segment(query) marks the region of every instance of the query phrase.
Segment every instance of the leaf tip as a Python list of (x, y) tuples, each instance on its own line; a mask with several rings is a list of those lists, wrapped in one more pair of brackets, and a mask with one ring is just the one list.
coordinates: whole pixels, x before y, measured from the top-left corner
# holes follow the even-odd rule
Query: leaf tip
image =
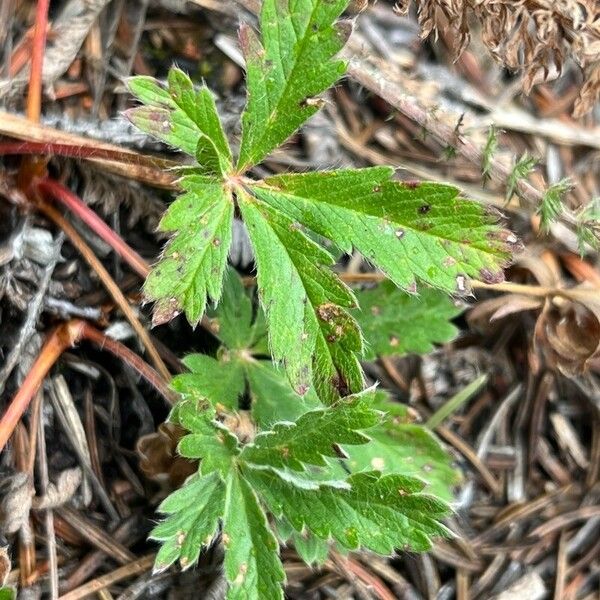
[(165, 324), (173, 319), (181, 313), (181, 306), (179, 301), (175, 297), (158, 301), (154, 307), (152, 319), (152, 326), (154, 327)]

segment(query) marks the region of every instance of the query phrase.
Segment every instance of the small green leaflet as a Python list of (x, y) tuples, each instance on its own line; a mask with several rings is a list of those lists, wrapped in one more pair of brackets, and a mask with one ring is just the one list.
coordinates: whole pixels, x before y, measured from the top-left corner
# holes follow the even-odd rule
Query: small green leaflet
[(333, 538), (341, 547), (352, 550), (364, 547), (380, 554), (389, 555), (397, 548), (408, 548), (418, 551), (425, 551), (431, 548), (431, 537), (449, 537), (450, 531), (439, 522), (448, 514), (448, 506), (445, 502), (421, 493), (425, 484), (417, 479), (398, 475), (381, 475), (375, 472), (352, 475), (347, 480), (349, 487), (345, 489), (324, 485), (316, 490), (302, 489), (266, 470), (247, 469), (247, 476), (264, 501), (270, 511), (279, 518), (283, 515), (296, 531), (301, 532), (305, 527), (313, 534), (324, 541)]
[(184, 307), (189, 321), (194, 325), (198, 323), (204, 314), (208, 298), (219, 301), (231, 241), (234, 207), (230, 194), (220, 182), (201, 175), (189, 175), (181, 180), (180, 185), (187, 191), (170, 206), (159, 225), (160, 230), (176, 233), (164, 249), (160, 262), (151, 272), (145, 283), (144, 292), (147, 297), (156, 301), (153, 322), (159, 324), (169, 321)]
[(432, 183), (410, 184), (391, 179), (394, 172), (391, 167), (367, 168), (285, 175), (268, 178), (262, 183), (252, 186), (253, 194), (276, 213), (280, 213), (339, 245), (346, 252), (357, 249), (399, 287), (412, 292), (416, 291), (416, 279), (435, 287), (452, 292), (464, 292), (460, 277), (473, 276), (490, 282), (503, 278), (501, 266), (508, 258), (511, 239), (506, 238), (507, 233), (499, 230), (483, 205), (460, 198), (458, 189), (448, 185)]
[(220, 171), (224, 173), (230, 170), (233, 160), (227, 139), (223, 130), (214, 99), (210, 90), (204, 86), (197, 90), (188, 76), (181, 69), (173, 68), (169, 72), (167, 87), (162, 86), (153, 78), (145, 76), (131, 77), (127, 82), (130, 91), (142, 102), (143, 106), (131, 109), (125, 114), (138, 128), (152, 135), (192, 156), (197, 156), (200, 138), (208, 139), (219, 154), (221, 165)]
[(262, 43), (248, 25), (241, 26), (240, 35), (241, 46), (246, 60), (246, 72), (248, 95), (247, 105), (243, 117), (243, 133), (237, 170), (244, 172), (261, 161), (283, 142), (311, 116), (318, 111), (322, 103), (317, 97), (344, 75), (346, 67), (343, 62), (334, 58), (344, 46), (351, 31), (350, 23), (336, 23), (337, 19), (346, 8), (350, 0), (264, 0), (260, 16)]
[(303, 415), (294, 423), (277, 423), (272, 430), (258, 435), (253, 442), (245, 447), (240, 458), (248, 463), (270, 466), (276, 468), (287, 468), (297, 471), (303, 471), (306, 465), (327, 466), (324, 457), (341, 457), (340, 444), (358, 445), (367, 443), (370, 438), (359, 431), (368, 429), (378, 424), (381, 416), (370, 407), (364, 398), (367, 393), (361, 395), (348, 397), (329, 407), (308, 412)]
[(0, 587), (0, 600), (15, 600), (16, 598), (16, 592), (13, 588), (4, 586), (6, 587)]
[(224, 568), (226, 577), (230, 585), (227, 596), (228, 600), (273, 599), (284, 599), (282, 585), (285, 580), (285, 574), (279, 556), (279, 545), (255, 493), (249, 483), (236, 472), (232, 471), (229, 476), (227, 484), (227, 493), (223, 531), (223, 544), (225, 548)]
[(155, 571), (162, 571), (178, 560), (182, 567), (192, 567), (198, 559), (202, 547), (210, 544), (216, 534), (219, 521), (223, 515), (226, 488), (218, 474), (214, 472), (205, 476), (195, 476), (186, 482), (182, 488), (173, 493), (159, 506), (158, 511), (169, 516), (152, 530), (150, 537), (163, 543), (155, 561)]
[(248, 290), (246, 290), (239, 276), (234, 269), (230, 268), (226, 271), (223, 287), (223, 298), (216, 308), (208, 308), (209, 325), (210, 331), (222, 342), (223, 346), (232, 351), (244, 351), (253, 355), (268, 355), (267, 330), (264, 315), (261, 310), (254, 311), (253, 303)]
[(302, 560), (309, 565), (315, 564), (320, 565), (326, 561), (329, 553), (329, 543), (318, 538), (306, 530), (300, 533), (295, 530), (284, 517), (283, 519), (276, 519), (277, 533), (282, 543), (291, 543)]
[(398, 474), (421, 479), (428, 484), (423, 490), (450, 503), (453, 498), (453, 488), (459, 484), (461, 479), (460, 471), (453, 465), (452, 460), (433, 433), (425, 426), (414, 423), (405, 405), (392, 401), (384, 391), (377, 391), (372, 406), (386, 415), (382, 423), (368, 430), (370, 441), (367, 445), (342, 446), (348, 457), (346, 464), (352, 473), (377, 470), (385, 474)]
[[(273, 358), (282, 363), (296, 392), (301, 395), (306, 394), (313, 380), (319, 397), (327, 403), (335, 402), (340, 391), (357, 392), (363, 388), (363, 377), (357, 356), (362, 350), (362, 338), (357, 323), (346, 309), (357, 306), (351, 290), (340, 281), (327, 266), (332, 266), (333, 260), (329, 253), (300, 231), (298, 223), (256, 199), (244, 194), (240, 194), (240, 207), (255, 253), (259, 294), (269, 327), (269, 336)], [(313, 362), (318, 378), (313, 379)]]
[(525, 152), (515, 163), (508, 178), (506, 186), (506, 202), (510, 201), (514, 194), (517, 190), (519, 182), (526, 179), (531, 174), (538, 162), (538, 160)]
[(456, 336), (458, 330), (450, 321), (462, 312), (444, 292), (429, 288), (423, 287), (418, 296), (410, 295), (395, 287), (391, 282), (385, 281), (375, 287), (355, 292), (361, 309), (353, 311), (365, 337), (365, 359), (370, 360), (380, 356), (414, 353), (424, 354), (430, 352), (436, 344), (448, 342)]
[(573, 183), (569, 178), (565, 178), (550, 186), (545, 190), (539, 207), (537, 213), (540, 215), (541, 227), (544, 232), (549, 232), (551, 225), (558, 220), (564, 209), (563, 202), (565, 194), (573, 188)]
[(357, 305), (353, 294), (325, 267), (332, 262), (331, 257), (311, 241), (302, 231), (304, 227), (334, 242), (349, 253), (355, 247), (398, 286), (410, 292), (417, 292), (417, 279), (450, 292), (466, 292), (466, 276), (476, 276), (490, 283), (503, 278), (502, 267), (508, 258), (510, 245), (517, 242), (515, 237), (498, 229), (481, 205), (460, 198), (455, 187), (428, 183), (417, 187), (390, 180), (394, 170), (384, 167), (278, 176), (250, 186), (251, 196), (245, 193), (239, 197), (241, 209), (256, 256), (259, 293), (266, 313), (274, 359), (283, 362), (294, 389), (301, 394), (313, 380), (321, 401), (332, 403), (339, 394), (359, 391), (363, 387), (362, 372), (357, 360), (362, 350), (361, 332), (349, 310)]

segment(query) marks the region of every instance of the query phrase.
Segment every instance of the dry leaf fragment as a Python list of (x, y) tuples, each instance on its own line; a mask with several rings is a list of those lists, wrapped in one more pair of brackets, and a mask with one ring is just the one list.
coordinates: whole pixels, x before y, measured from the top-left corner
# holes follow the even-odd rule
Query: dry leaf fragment
[(171, 489), (179, 488), (187, 478), (197, 470), (197, 462), (179, 456), (176, 451), (177, 445), (181, 438), (187, 432), (179, 426), (168, 422), (160, 425), (157, 432), (140, 437), (136, 445), (136, 451), (140, 459), (140, 468), (147, 478)]
[[(458, 56), (467, 46), (470, 38), (468, 20), (472, 15), (479, 22), (482, 40), (495, 59), (510, 69), (523, 72), (523, 89), (528, 93), (540, 74), (545, 81), (551, 76), (559, 76), (567, 57), (572, 58), (583, 70), (584, 82), (574, 109), (574, 116), (581, 117), (592, 109), (600, 95), (600, 3), (596, 0), (413, 0), (423, 37), (438, 33), (442, 28), (458, 41), (456, 45)], [(409, 0), (404, 0), (396, 4), (396, 13), (406, 15), (410, 5)]]
[(17, 473), (13, 475), (4, 478), (0, 484), (0, 533), (7, 534), (11, 534), (17, 532), (29, 517), (34, 489), (28, 474), (24, 473)]

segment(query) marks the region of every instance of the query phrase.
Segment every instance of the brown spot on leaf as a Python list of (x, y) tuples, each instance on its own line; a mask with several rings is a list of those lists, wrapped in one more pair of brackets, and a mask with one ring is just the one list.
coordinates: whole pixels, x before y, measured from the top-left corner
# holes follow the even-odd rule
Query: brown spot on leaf
[(455, 265), (458, 262), (453, 257), (449, 256), (447, 256), (443, 261), (443, 266), (447, 268), (448, 268)]
[(177, 316), (181, 311), (181, 306), (179, 302), (176, 298), (172, 298), (168, 299), (160, 300), (155, 306), (153, 314), (152, 323), (153, 327), (167, 323)]
[(317, 315), (321, 320), (331, 324), (335, 321), (342, 316), (344, 311), (338, 306), (332, 303), (325, 303), (317, 306)]
[(300, 108), (314, 108), (321, 109), (325, 104), (325, 100), (321, 98), (317, 97), (311, 98), (306, 98), (300, 102)]
[(308, 384), (302, 383), (300, 384), (299, 384), (295, 387), (295, 391), (298, 395), (303, 396), (308, 392), (309, 388)]
[(421, 214), (427, 214), (431, 209), (431, 205), (427, 204), (424, 204), (419, 207), (418, 212)]
[(421, 186), (421, 182), (417, 180), (408, 180), (403, 182), (404, 186), (410, 189), (416, 189)]

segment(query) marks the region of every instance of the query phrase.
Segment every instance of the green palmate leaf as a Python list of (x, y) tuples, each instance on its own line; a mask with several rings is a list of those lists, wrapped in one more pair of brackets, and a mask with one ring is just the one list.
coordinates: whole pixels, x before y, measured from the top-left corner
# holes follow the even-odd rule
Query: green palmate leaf
[(452, 460), (435, 436), (427, 427), (415, 423), (408, 411), (407, 407), (397, 402), (392, 402), (384, 392), (378, 392), (373, 406), (387, 414), (384, 421), (368, 431), (371, 442), (360, 446), (343, 446), (348, 458), (346, 464), (352, 473), (376, 470), (386, 474), (399, 474), (405, 476), (418, 477), (427, 483), (425, 491), (447, 501), (451, 501), (453, 497), (453, 488), (460, 483), (460, 472), (453, 464)]
[(303, 489), (285, 481), (271, 471), (247, 469), (247, 476), (271, 512), (278, 518), (284, 517), (300, 533), (305, 527), (318, 538), (325, 540), (332, 538), (343, 548), (352, 550), (363, 547), (381, 554), (389, 555), (397, 548), (408, 548), (418, 551), (429, 550), (434, 537), (451, 535), (448, 529), (439, 522), (450, 512), (446, 503), (433, 497), (420, 493), (425, 484), (417, 479), (398, 475), (388, 475), (382, 476), (378, 473), (359, 473), (348, 478), (349, 489), (343, 489), (324, 485), (316, 490)]
[(154, 78), (143, 76), (129, 78), (127, 83), (130, 91), (145, 105), (129, 110), (126, 115), (138, 128), (193, 156), (199, 156), (199, 145), (204, 148), (208, 139), (209, 144), (218, 154), (218, 164), (213, 164), (212, 173), (219, 174), (230, 170), (232, 162), (231, 151), (220, 121), (214, 99), (210, 90), (204, 86), (196, 91), (188, 75), (176, 68), (172, 68), (169, 73), (167, 88), (161, 86)]
[(197, 324), (203, 315), (209, 296), (216, 302), (220, 297), (229, 248), (231, 241), (234, 207), (230, 194), (220, 182), (204, 176), (186, 176), (180, 184), (187, 191), (173, 203), (161, 221), (159, 228), (163, 231), (176, 232), (171, 241), (167, 244), (160, 262), (152, 271), (146, 280), (144, 291), (148, 299), (155, 300), (154, 323), (161, 323), (169, 320), (183, 309), (190, 323)]
[(363, 394), (356, 396), (343, 399), (331, 407), (311, 411), (304, 414), (293, 423), (277, 423), (272, 430), (258, 435), (252, 444), (247, 445), (242, 452), (241, 459), (248, 463), (302, 471), (306, 465), (327, 466), (324, 457), (340, 457), (339, 444), (364, 444), (370, 440), (361, 430), (369, 429), (380, 422), (380, 415), (370, 407)]
[(227, 494), (223, 527), (223, 542), (225, 549), (224, 570), (229, 583), (228, 600), (283, 599), (282, 585), (285, 579), (285, 574), (279, 556), (279, 545), (267, 522), (266, 516), (258, 501), (255, 493), (247, 482), (234, 470), (229, 476), (227, 483)]
[(195, 476), (186, 482), (183, 487), (170, 495), (159, 507), (158, 511), (169, 516), (153, 529), (150, 537), (161, 542), (162, 546), (156, 557), (155, 571), (162, 571), (178, 560), (183, 568), (191, 567), (197, 560), (202, 547), (210, 544), (217, 532), (218, 522), (223, 515), (226, 489), (225, 485), (216, 472), (205, 476)]
[(345, 309), (357, 306), (353, 293), (327, 267), (333, 263), (332, 256), (301, 232), (297, 221), (293, 221), (280, 211), (273, 210), (268, 204), (244, 194), (239, 196), (241, 213), (246, 223), (255, 254), (259, 294), (269, 326), (269, 336), (273, 358), (283, 363), (295, 391), (302, 395), (308, 390), (313, 378), (313, 358), (318, 378), (315, 383), (321, 400), (332, 402), (337, 396), (334, 390), (359, 391), (363, 386), (363, 378), (356, 354), (362, 351), (362, 339), (356, 322)]
[(462, 312), (444, 292), (429, 288), (422, 288), (418, 296), (410, 295), (398, 289), (390, 282), (384, 282), (373, 288), (360, 291), (356, 293), (360, 308), (354, 312), (365, 338), (365, 359), (373, 359), (377, 356), (394, 355), (409, 353), (427, 353), (433, 349), (433, 344), (447, 342), (455, 337), (458, 329), (449, 321)]
[(351, 29), (346, 23), (335, 23), (348, 4), (350, 0), (264, 0), (261, 12), (261, 22), (262, 42), (249, 26), (243, 26), (240, 32), (240, 39), (246, 62), (246, 71), (248, 94), (247, 106), (242, 119), (243, 132), (238, 165), (240, 173), (258, 163), (283, 142), (301, 125), (320, 108), (321, 103), (317, 96), (334, 84), (344, 73), (346, 68), (343, 62), (334, 58), (344, 45)]

